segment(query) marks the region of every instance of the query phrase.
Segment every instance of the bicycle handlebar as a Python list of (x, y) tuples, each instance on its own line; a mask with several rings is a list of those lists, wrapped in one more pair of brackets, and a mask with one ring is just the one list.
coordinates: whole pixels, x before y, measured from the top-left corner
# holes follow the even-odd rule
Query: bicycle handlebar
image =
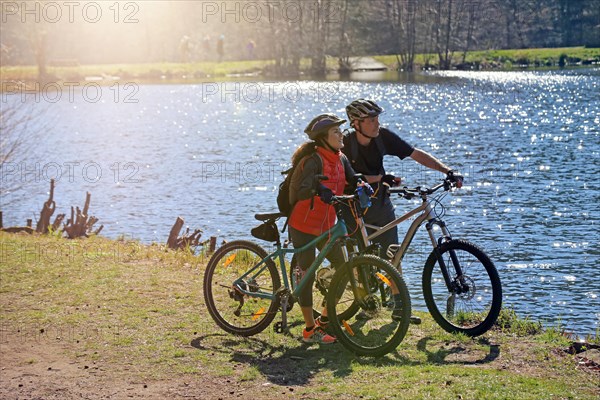
[(395, 193), (399, 194), (399, 195), (408, 199), (418, 196), (421, 197), (425, 197), (434, 193), (442, 188), (446, 191), (448, 191), (456, 186), (456, 182), (451, 181), (450, 179), (446, 178), (440, 183), (430, 188), (423, 188), (419, 186), (412, 188), (405, 187), (399, 188), (392, 188), (388, 187), (387, 189), (390, 194)]
[(356, 199), (356, 195), (342, 195), (338, 196), (334, 195), (331, 200), (332, 204), (335, 203), (342, 203), (349, 200)]

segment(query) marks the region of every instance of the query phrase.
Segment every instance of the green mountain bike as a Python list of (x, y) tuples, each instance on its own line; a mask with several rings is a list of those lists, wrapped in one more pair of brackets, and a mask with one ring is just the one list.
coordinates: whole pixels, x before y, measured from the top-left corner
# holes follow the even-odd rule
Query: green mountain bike
[[(275, 324), (275, 332), (288, 333), (287, 313), (292, 310), (298, 296), (311, 274), (315, 273), (336, 242), (349, 240), (345, 223), (341, 217), (341, 207), (347, 206), (358, 207), (356, 195), (335, 196), (332, 200), (338, 214), (338, 220), (334, 227), (299, 249), (283, 246), (276, 223), (283, 215), (279, 213), (254, 215), (262, 224), (253, 230), (254, 236), (275, 243), (275, 250), (270, 253), (254, 242), (243, 240), (232, 241), (219, 248), (210, 259), (205, 272), (203, 287), (205, 300), (209, 313), (218, 326), (227, 332), (238, 335), (249, 336), (260, 333), (272, 323), (279, 311), (282, 319)], [(378, 357), (393, 351), (401, 342), (407, 333), (411, 311), (410, 299), (404, 280), (396, 269), (387, 261), (374, 255), (358, 255), (346, 252), (346, 263), (335, 271), (328, 287), (320, 289), (324, 294), (331, 326), (339, 342), (357, 355)], [(301, 279), (290, 278), (289, 267), (286, 257), (305, 250), (325, 238), (326, 243)], [(394, 303), (391, 298), (391, 287), (396, 288), (401, 301)], [(357, 316), (368, 313), (370, 319), (366, 320)]]

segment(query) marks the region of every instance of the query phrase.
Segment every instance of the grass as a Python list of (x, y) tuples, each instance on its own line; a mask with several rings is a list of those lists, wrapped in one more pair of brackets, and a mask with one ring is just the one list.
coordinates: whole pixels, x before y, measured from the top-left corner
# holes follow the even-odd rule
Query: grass
[[(129, 64), (108, 64), (86, 65), (67, 67), (54, 67), (50, 66), (46, 69), (51, 81), (77, 82), (85, 81), (87, 77), (100, 77), (107, 81), (118, 79), (125, 81), (132, 78), (138, 81), (146, 81), (208, 80), (217, 78), (235, 77), (242, 75), (255, 74), (274, 62), (270, 60), (256, 60), (254, 61), (206, 62), (186, 63), (151, 63)], [(0, 71), (0, 78), (4, 81), (14, 80), (19, 81), (33, 81), (37, 79), (37, 66), (1, 66)]]
[[(236, 79), (240, 76), (262, 74), (274, 65), (274, 60), (252, 60), (244, 61), (173, 63), (109, 64), (84, 65), (69, 67), (60, 67), (48, 66), (49, 81), (84, 82), (87, 77), (104, 77), (104, 84), (110, 84), (116, 76), (122, 81), (133, 80), (137, 82), (151, 81), (183, 82), (222, 79)], [(471, 65), (478, 65), (484, 68), (505, 69), (528, 67), (557, 67), (562, 61), (569, 65), (582, 61), (593, 60), (600, 63), (600, 48), (570, 47), (572, 48), (553, 48), (473, 51), (468, 52), (465, 62)], [(37, 81), (37, 66), (0, 66), (0, 81)], [(418, 54), (415, 58), (416, 66), (436, 65), (437, 54)], [(372, 56), (392, 69), (397, 69), (397, 59), (395, 55)], [(338, 68), (337, 59), (330, 57), (327, 60), (327, 68), (333, 72)], [(310, 67), (310, 60), (302, 59), (300, 65), (301, 70), (308, 71)], [(455, 52), (453, 60), (454, 65), (462, 63), (462, 52)]]
[(218, 330), (206, 311), (201, 290), (206, 256), (170, 251), (159, 245), (145, 246), (133, 241), (113, 241), (97, 237), (70, 241), (53, 236), (13, 235), (0, 232), (0, 346), (9, 336), (50, 345), (61, 343), (67, 356), (85, 363), (94, 362), (117, 378), (132, 380), (205, 380), (224, 379), (257, 399), (275, 398), (283, 392), (299, 397), (327, 399), (344, 398), (351, 392), (354, 398), (519, 399), (559, 398), (578, 399), (597, 399), (600, 392), (598, 373), (579, 368), (577, 356), (565, 352), (571, 342), (558, 328), (545, 330), (535, 321), (519, 319), (513, 310), (503, 311), (497, 328), (478, 339), (446, 333), (425, 313), (416, 313), (424, 319), (421, 326), (411, 326), (407, 336), (396, 352), (379, 359), (357, 358), (338, 345), (329, 347), (307, 346), (299, 342), (301, 317), (297, 307), (291, 313), (293, 337), (283, 336), (268, 329), (251, 338), (236, 337)]
[[(566, 66), (589, 60), (600, 63), (600, 48), (571, 47), (569, 48), (546, 48), (524, 49), (490, 50), (468, 52), (464, 62), (474, 66), (478, 65), (485, 69), (493, 68), (496, 69), (508, 69), (528, 67), (555, 67), (559, 66), (562, 59)], [(418, 54), (415, 58), (415, 63), (420, 66), (428, 64), (436, 66), (438, 54)], [(396, 67), (397, 61), (395, 54), (387, 56), (376, 56), (374, 58), (392, 68)], [(454, 52), (452, 64), (455, 65), (462, 63), (463, 52)]]

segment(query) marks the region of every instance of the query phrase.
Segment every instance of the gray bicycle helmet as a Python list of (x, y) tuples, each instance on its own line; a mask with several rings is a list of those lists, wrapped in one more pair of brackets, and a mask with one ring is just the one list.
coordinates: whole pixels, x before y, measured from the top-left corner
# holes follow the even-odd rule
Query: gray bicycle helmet
[(364, 119), (368, 117), (374, 117), (381, 114), (385, 111), (373, 101), (361, 98), (356, 100), (349, 104), (346, 108), (346, 112), (350, 120), (360, 120)]
[(347, 121), (333, 114), (325, 113), (326, 114), (321, 114), (314, 118), (308, 125), (304, 131), (309, 137), (312, 140), (316, 140), (319, 136), (327, 133), (330, 128), (336, 126), (340, 126)]

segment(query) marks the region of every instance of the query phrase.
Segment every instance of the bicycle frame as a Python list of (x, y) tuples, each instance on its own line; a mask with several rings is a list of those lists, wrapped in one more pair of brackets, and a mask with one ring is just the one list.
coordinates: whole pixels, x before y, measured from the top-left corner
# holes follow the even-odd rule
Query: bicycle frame
[[(384, 226), (373, 225), (359, 222), (359, 228), (361, 232), (361, 237), (365, 248), (376, 238), (407, 220), (415, 216), (415, 220), (411, 223), (398, 249), (391, 260), (392, 265), (402, 272), (402, 261), (419, 228), (427, 221), (426, 228), (434, 250), (441, 244), (433, 232), (433, 225), (439, 226), (442, 232), (442, 237), (450, 241), (451, 237), (444, 221), (436, 217), (433, 211), (433, 206), (426, 195), (421, 194), (420, 196), (423, 200), (421, 205), (399, 217)], [(372, 229), (374, 233), (368, 234), (366, 228)]]
[[(398, 250), (391, 261), (392, 265), (401, 270), (401, 263), (407, 250), (411, 243), (417, 231), (425, 221), (428, 221), (426, 228), (434, 249), (438, 246), (438, 242), (433, 232), (433, 225), (439, 225), (445, 238), (450, 238), (450, 234), (444, 222), (433, 215), (433, 207), (428, 200), (424, 200), (420, 206), (408, 212), (382, 227), (364, 223), (362, 238), (366, 247), (374, 239), (412, 217), (418, 215), (409, 227), (405, 236)], [(376, 231), (369, 235), (364, 228), (369, 228)]]
[[(438, 250), (442, 243), (442, 239), (451, 240), (451, 235), (446, 226), (445, 222), (438, 218), (434, 213), (433, 207), (427, 196), (431, 195), (438, 189), (442, 187), (446, 188), (445, 184), (441, 184), (432, 189), (429, 189), (423, 192), (418, 189), (418, 194), (412, 191), (412, 196), (419, 196), (423, 200), (421, 205), (399, 217), (382, 227), (368, 224), (361, 220), (357, 220), (364, 246), (368, 246), (371, 241), (399, 224), (416, 215), (415, 220), (411, 223), (399, 248), (394, 255), (391, 261), (392, 265), (402, 274), (402, 261), (417, 231), (424, 222), (427, 221), (426, 228), (430, 239), (439, 262), (444, 280), (449, 291), (456, 289), (456, 284), (453, 283), (445, 263)], [(450, 253), (457, 276), (462, 276), (462, 269), (454, 251), (450, 251)], [(438, 240), (434, 234), (433, 229), (434, 224), (439, 226), (442, 232), (442, 236)], [(369, 235), (366, 230), (366, 228), (374, 229), (373, 233)]]
[[(290, 249), (282, 247), (279, 237), (275, 243), (277, 248), (253, 266), (233, 282), (234, 289), (245, 296), (272, 300), (280, 296), (282, 314), (281, 331), (287, 329), (287, 308), (290, 296), (296, 300), (307, 284), (308, 278), (314, 275), (337, 241), (343, 238), (348, 238), (347, 226), (342, 216), (341, 206), (336, 206), (337, 222), (331, 229), (318, 236), (302, 247)], [(285, 255), (299, 253), (307, 250), (327, 237), (326, 242), (311, 265), (305, 270), (304, 275), (295, 286), (291, 291), (291, 284), (288, 278), (288, 273), (285, 262)], [(283, 286), (275, 292), (261, 292), (258, 286), (253, 284), (256, 278), (269, 267), (269, 262), (279, 260), (279, 270), (283, 280)], [(359, 276), (350, 275), (349, 279), (355, 297), (360, 297), (358, 287), (361, 282), (369, 282), (365, 271), (361, 271)], [(343, 253), (344, 261), (348, 262), (350, 258), (346, 246), (340, 246)], [(354, 199), (354, 196), (334, 196), (340, 201)], [(363, 223), (362, 218), (359, 223)]]
[[(339, 217), (337, 223), (329, 230), (320, 235), (302, 247), (290, 249), (282, 247), (279, 240), (276, 245), (278, 248), (237, 279), (234, 283), (237, 290), (244, 294), (249, 296), (270, 299), (274, 297), (272, 293), (264, 293), (254, 292), (249, 289), (244, 288), (241, 283), (249, 278), (251, 280), (262, 273), (267, 267), (268, 260), (279, 260), (280, 270), (283, 280), (283, 287), (296, 299), (307, 283), (308, 277), (315, 273), (335, 244), (337, 240), (348, 236), (345, 222)], [(292, 292), (290, 290), (291, 285), (288, 279), (287, 269), (285, 263), (285, 255), (299, 253), (307, 250), (325, 238), (328, 238), (327, 242), (318, 254), (314, 261), (306, 271), (303, 278), (299, 282)], [(348, 261), (348, 256), (345, 247), (341, 246), (346, 261)]]

